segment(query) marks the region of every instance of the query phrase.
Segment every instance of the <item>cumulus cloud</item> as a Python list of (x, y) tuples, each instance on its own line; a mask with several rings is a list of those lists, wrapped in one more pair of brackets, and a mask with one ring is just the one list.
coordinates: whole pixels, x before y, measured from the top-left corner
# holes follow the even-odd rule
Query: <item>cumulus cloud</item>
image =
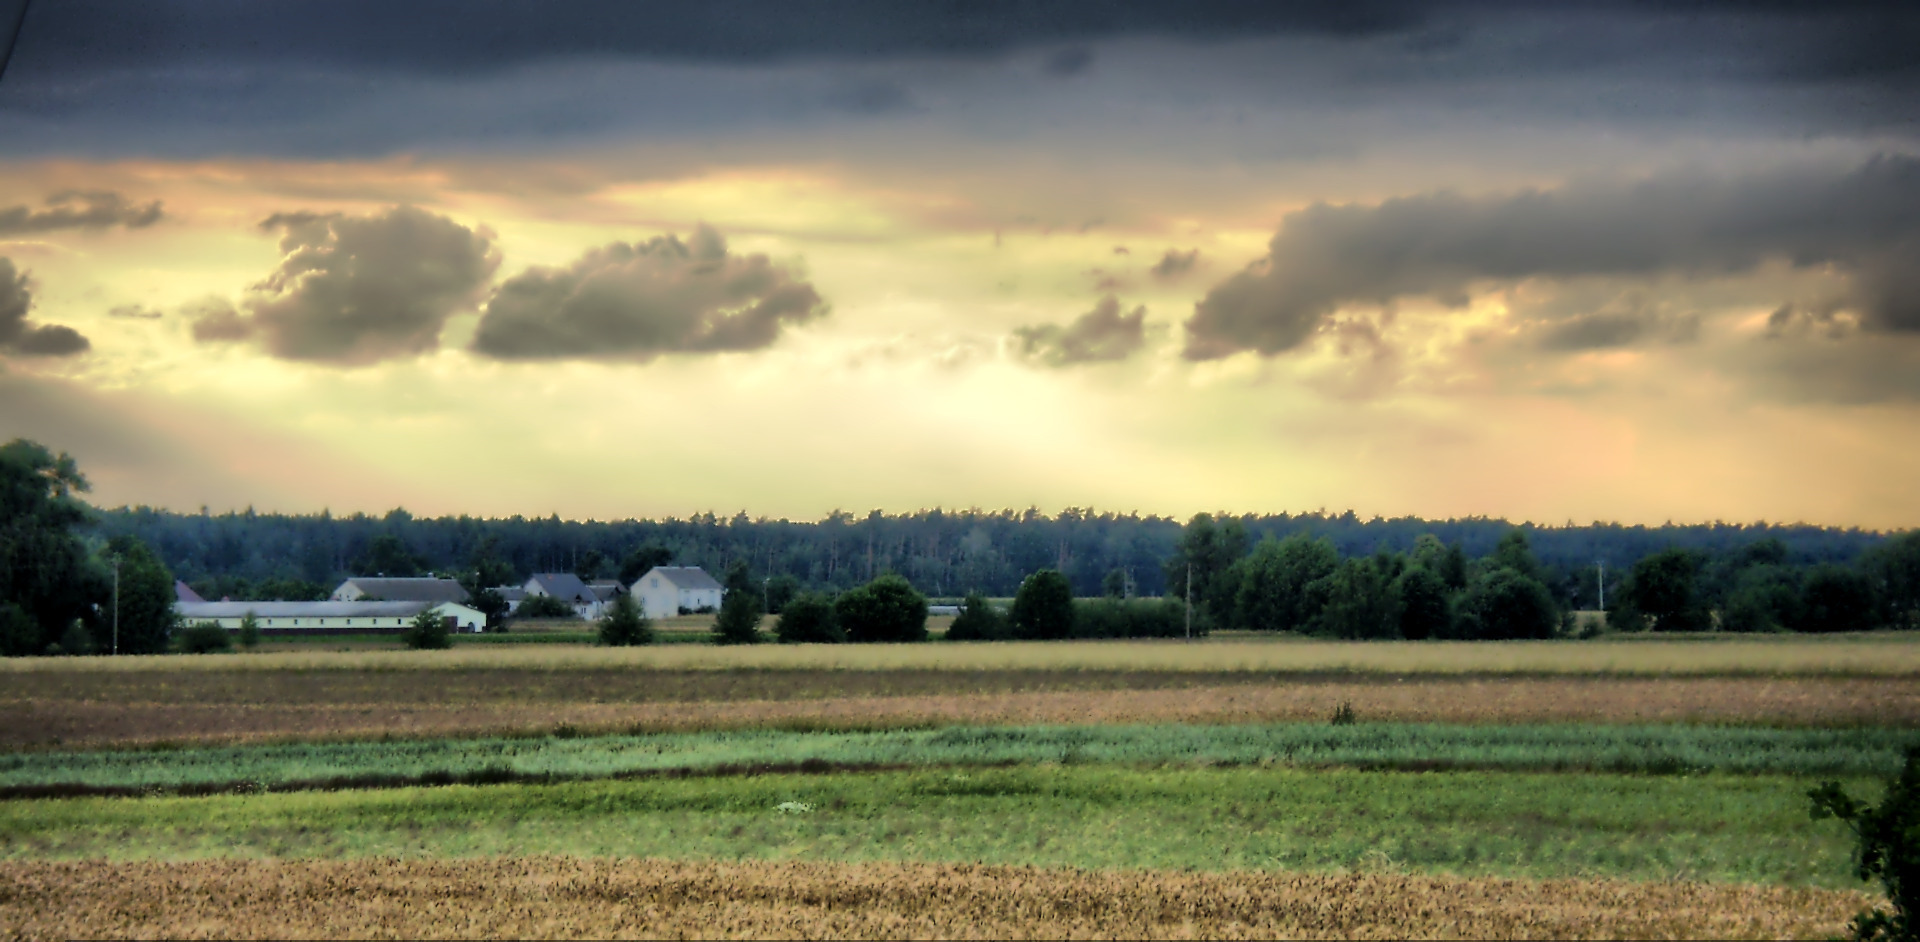
[(0, 209), (0, 237), (65, 229), (103, 229), (118, 225), (128, 228), (142, 228), (153, 224), (163, 217), (162, 204), (158, 201), (142, 204), (132, 203), (119, 193), (108, 191), (68, 191), (53, 195), (45, 201), (45, 208), (37, 210), (23, 204)]
[(732, 255), (720, 233), (702, 224), (686, 242), (673, 235), (657, 236), (641, 244), (616, 242), (591, 250), (566, 268), (534, 267), (504, 282), (488, 304), (474, 340), (474, 350), (499, 359), (541, 359), (571, 357), (645, 360), (664, 353), (752, 350), (771, 346), (784, 328), (826, 315), (827, 307), (812, 285), (760, 255)]
[(1010, 339), (1014, 353), (1024, 359), (1056, 367), (1085, 363), (1123, 360), (1143, 347), (1145, 307), (1139, 306), (1122, 315), (1117, 297), (1108, 295), (1099, 300), (1093, 309), (1083, 314), (1067, 325), (1044, 324), (1017, 328)]
[(0, 257), (0, 351), (27, 356), (69, 356), (90, 350), (90, 341), (74, 329), (61, 325), (35, 325), (27, 317), (33, 303), (30, 283), (26, 272), (17, 270), (10, 258)]
[(1160, 260), (1148, 270), (1154, 277), (1164, 280), (1176, 278), (1191, 270), (1196, 264), (1200, 252), (1196, 249), (1183, 252), (1169, 248)]
[(195, 338), (204, 342), (257, 339), (269, 353), (279, 358), (361, 365), (391, 358), (412, 356), (435, 349), (447, 318), (479, 303), (500, 260), (489, 233), (416, 208), (403, 206), (367, 216), (302, 213), (275, 214), (259, 224), (262, 230), (280, 232), (283, 257), (278, 269), (252, 288), (242, 304), (245, 314), (221, 302), (206, 303), (192, 318)]
[[(1400, 298), (1427, 297), (1453, 306), (1464, 305), (1475, 284), (1536, 278), (1694, 276), (1737, 275), (1774, 260), (1804, 268), (1828, 266), (1850, 277), (1848, 304), (1868, 330), (1920, 332), (1920, 158), (1881, 156), (1850, 170), (1797, 169), (1724, 180), (1689, 172), (1624, 184), (1589, 182), (1486, 198), (1446, 192), (1399, 198), (1370, 206), (1317, 204), (1286, 216), (1265, 257), (1214, 287), (1187, 320), (1186, 358), (1203, 361), (1248, 350), (1271, 356), (1299, 347), (1325, 325), (1333, 311), (1347, 305), (1387, 305)], [(1586, 325), (1588, 340), (1628, 331), (1620, 318), (1601, 318)]]

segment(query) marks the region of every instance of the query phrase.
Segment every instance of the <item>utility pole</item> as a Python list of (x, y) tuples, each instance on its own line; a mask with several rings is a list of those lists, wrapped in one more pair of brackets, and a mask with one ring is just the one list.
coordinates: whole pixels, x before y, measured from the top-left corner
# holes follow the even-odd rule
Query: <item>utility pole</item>
[(1190, 561), (1187, 565), (1186, 584), (1186, 623), (1185, 628), (1186, 640), (1191, 641), (1192, 637), (1192, 566)]
[(112, 559), (113, 577), (113, 620), (112, 643), (112, 654), (117, 656), (118, 622), (118, 591), (120, 558), (113, 555)]
[(1599, 607), (1603, 612), (1605, 608), (1604, 599), (1604, 559), (1598, 562), (1598, 570), (1597, 585)]

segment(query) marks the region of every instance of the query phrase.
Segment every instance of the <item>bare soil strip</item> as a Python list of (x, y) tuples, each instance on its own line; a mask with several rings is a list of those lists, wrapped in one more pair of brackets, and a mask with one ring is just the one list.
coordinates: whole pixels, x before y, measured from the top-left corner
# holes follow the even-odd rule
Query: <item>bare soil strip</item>
[(1113, 872), (916, 864), (697, 863), (536, 857), (455, 860), (110, 862), (0, 864), (0, 924), (17, 937), (345, 938), (640, 937), (945, 938), (1833, 938), (1869, 899), (1861, 892), (1710, 884), (1436, 878), (1383, 874), (1323, 875), (1226, 873)]
[(1789, 726), (1920, 726), (1920, 678), (1815, 678), (1259, 677), (1208, 686), (1165, 685), (1157, 674), (1069, 675), (1061, 689), (1009, 689), (1007, 684), (986, 684), (985, 692), (964, 691), (964, 674), (947, 691), (905, 695), (832, 695), (832, 678), (784, 678), (777, 674), (707, 674), (712, 686), (685, 685), (665, 700), (634, 692), (653, 681), (623, 673), (614, 687), (596, 672), (579, 676), (490, 676), (493, 686), (423, 685), (415, 674), (372, 672), (336, 684), (301, 673), (234, 686), (230, 674), (192, 674), (175, 677), (165, 689), (99, 689), (86, 686), (1, 693), (0, 748), (94, 748), (162, 743), (219, 743), (543, 733), (565, 726), (581, 732), (688, 731), (737, 728), (876, 729), (966, 725), (1087, 724), (1176, 722), (1243, 723), (1326, 720), (1342, 702), (1368, 721), (1482, 723), (1728, 723)]

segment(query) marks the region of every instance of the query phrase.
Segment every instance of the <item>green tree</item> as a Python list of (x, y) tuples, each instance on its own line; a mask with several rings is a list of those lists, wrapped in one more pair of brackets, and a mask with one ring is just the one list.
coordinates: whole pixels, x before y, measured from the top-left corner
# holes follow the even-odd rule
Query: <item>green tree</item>
[(1509, 568), (1527, 578), (1544, 584), (1545, 578), (1542, 568), (1533, 553), (1525, 530), (1516, 527), (1503, 535), (1488, 560), (1489, 566)]
[(1850, 568), (1827, 563), (1818, 565), (1806, 571), (1802, 584), (1798, 622), (1795, 626), (1799, 631), (1823, 633), (1867, 630), (1873, 626), (1873, 596), (1871, 583), (1866, 576)]
[[(110, 557), (118, 559), (118, 652), (122, 654), (148, 654), (165, 652), (178, 622), (173, 576), (162, 562), (146, 545), (130, 535), (119, 535), (109, 540), (106, 549)], [(113, 649), (113, 610), (101, 613), (107, 649)], [(106, 609), (113, 609), (114, 603), (109, 599)]]
[(1452, 621), (1448, 590), (1443, 579), (1422, 565), (1410, 565), (1393, 584), (1400, 614), (1400, 632), (1403, 637), (1413, 641), (1447, 636)]
[(426, 565), (426, 561), (411, 551), (399, 536), (389, 532), (378, 535), (369, 545), (365, 553), (355, 561), (354, 565), (360, 574), (393, 577), (415, 577), (422, 574)]
[(772, 577), (765, 584), (764, 590), (769, 614), (782, 614), (786, 605), (802, 592), (802, 583), (792, 575), (783, 573)]
[(470, 590), (469, 599), (465, 604), (483, 614), (486, 619), (487, 630), (495, 630), (503, 624), (508, 614), (510, 606), (505, 596), (494, 588), (481, 588), (476, 591)]
[(1316, 593), (1325, 601), (1314, 623), (1317, 633), (1345, 639), (1376, 639), (1399, 637), (1400, 614), (1388, 574), (1377, 559), (1362, 558), (1346, 560), (1331, 574), (1320, 580), (1323, 587)]
[(1711, 627), (1711, 616), (1698, 597), (1695, 586), (1701, 562), (1697, 555), (1687, 550), (1670, 549), (1642, 558), (1634, 564), (1625, 583), (1617, 594), (1615, 608), (1608, 613), (1609, 623), (1625, 630), (1652, 630), (1670, 632), (1704, 631)]
[(1072, 590), (1065, 576), (1053, 569), (1041, 569), (1027, 577), (1020, 586), (1012, 603), (1010, 618), (1013, 637), (1029, 640), (1052, 640), (1068, 638), (1072, 635), (1075, 611)]
[(629, 586), (655, 567), (666, 565), (672, 561), (674, 554), (669, 548), (655, 544), (648, 544), (636, 547), (624, 557), (619, 567), (618, 578), (624, 584)]
[(429, 607), (416, 614), (402, 635), (402, 641), (409, 649), (446, 649), (451, 647), (451, 638), (446, 618), (433, 608)]
[(1745, 634), (1789, 630), (1800, 622), (1800, 585), (1796, 573), (1787, 567), (1778, 565), (1754, 565), (1740, 571), (1720, 613), (1720, 630)]
[(242, 648), (250, 650), (258, 646), (261, 640), (260, 626), (253, 612), (249, 611), (242, 617), (235, 639)]
[(578, 614), (570, 603), (557, 597), (542, 594), (526, 596), (514, 611), (514, 618), (521, 619), (576, 618)]
[(1853, 831), (1856, 841), (1855, 861), (1857, 877), (1863, 881), (1879, 879), (1893, 911), (1870, 910), (1859, 913), (1849, 927), (1854, 939), (1890, 942), (1912, 940), (1920, 935), (1920, 925), (1915, 924), (1916, 910), (1920, 908), (1920, 746), (1907, 746), (1903, 768), (1876, 808), (1852, 799), (1837, 782), (1827, 781), (1810, 791), (1813, 819), (1838, 818)]
[(781, 612), (775, 628), (776, 638), (782, 643), (845, 643), (848, 639), (835, 617), (834, 604), (826, 595), (819, 593), (803, 593), (788, 601)]
[(1007, 634), (1005, 620), (984, 595), (976, 592), (968, 595), (963, 601), (960, 611), (946, 633), (945, 639), (951, 641), (973, 641), (1002, 640)]
[(1115, 568), (1108, 571), (1102, 580), (1102, 594), (1110, 598), (1123, 599), (1129, 597), (1127, 573), (1123, 569)]
[(653, 643), (654, 635), (650, 621), (627, 592), (617, 593), (598, 624), (599, 644), (611, 646), (647, 645)]
[(1295, 631), (1311, 630), (1322, 603), (1309, 587), (1335, 572), (1340, 566), (1339, 554), (1330, 541), (1299, 532), (1279, 541), (1266, 540), (1256, 547), (1252, 555), (1239, 564), (1240, 576), (1234, 614), (1229, 626), (1248, 630)]
[(186, 627), (180, 631), (174, 645), (179, 652), (185, 654), (224, 653), (232, 650), (232, 640), (228, 632), (218, 624), (213, 622), (197, 622)]
[(745, 562), (737, 560), (728, 569), (721, 606), (712, 629), (714, 643), (723, 645), (756, 643), (761, 640), (758, 629), (763, 612), (761, 588), (754, 584)]
[(106, 571), (90, 563), (76, 529), (88, 520), (92, 511), (76, 497), (90, 488), (73, 459), (63, 452), (57, 456), (33, 441), (16, 439), (0, 447), (0, 604), (11, 604), (19, 614), (6, 616), (7, 625), (0, 632), (0, 654), (38, 655), (78, 618), (93, 617), (96, 606), (108, 604), (109, 587)]
[(1893, 538), (1868, 553), (1862, 561), (1864, 568), (1875, 586), (1882, 618), (1885, 624), (1901, 628), (1920, 628), (1920, 529)]
[(880, 576), (869, 583), (841, 594), (834, 603), (835, 618), (852, 642), (916, 642), (926, 640), (927, 601), (925, 597), (914, 589), (904, 577), (889, 573)]
[(1190, 571), (1193, 602), (1205, 616), (1225, 623), (1231, 614), (1238, 587), (1233, 566), (1247, 553), (1250, 539), (1242, 523), (1232, 518), (1218, 524), (1210, 513), (1198, 513), (1189, 521), (1173, 554), (1163, 565), (1170, 593), (1186, 599)]
[(1499, 567), (1483, 574), (1472, 582), (1460, 601), (1453, 634), (1457, 637), (1473, 640), (1550, 639), (1558, 622), (1558, 613), (1549, 592), (1542, 584), (1506, 567)]

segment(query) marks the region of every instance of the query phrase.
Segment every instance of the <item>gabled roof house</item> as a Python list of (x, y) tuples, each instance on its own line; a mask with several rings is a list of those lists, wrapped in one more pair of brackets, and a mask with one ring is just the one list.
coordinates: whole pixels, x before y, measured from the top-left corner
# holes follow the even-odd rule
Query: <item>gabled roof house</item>
[(725, 589), (700, 567), (679, 567), (661, 566), (650, 570), (634, 582), (629, 592), (640, 603), (644, 615), (650, 618), (669, 617), (684, 611), (689, 612), (719, 608)]

